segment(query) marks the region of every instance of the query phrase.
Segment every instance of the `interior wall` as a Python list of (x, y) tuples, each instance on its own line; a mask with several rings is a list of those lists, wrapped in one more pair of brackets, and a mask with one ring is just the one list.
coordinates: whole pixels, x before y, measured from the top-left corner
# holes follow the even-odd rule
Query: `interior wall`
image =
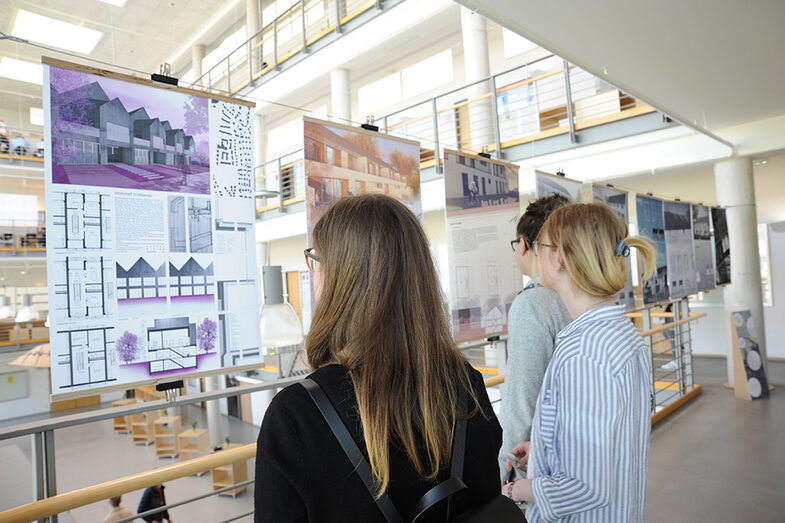
[(20, 352), (0, 356), (0, 375), (12, 372), (26, 371), (28, 384), (27, 397), (15, 400), (0, 401), (0, 420), (4, 420), (46, 412), (49, 412), (50, 408), (48, 396), (50, 390), (48, 369), (28, 368), (7, 365), (10, 362), (21, 354)]

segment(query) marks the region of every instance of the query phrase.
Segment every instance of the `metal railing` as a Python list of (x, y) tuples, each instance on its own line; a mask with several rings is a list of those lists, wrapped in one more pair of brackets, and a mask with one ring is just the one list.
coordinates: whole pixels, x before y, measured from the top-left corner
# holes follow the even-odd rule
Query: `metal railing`
[(383, 2), (378, 0), (302, 0), (292, 4), (287, 10), (265, 25), (248, 39), (231, 51), (215, 65), (206, 71), (194, 83), (209, 89), (216, 89), (233, 94), (237, 93), (271, 71), (276, 71), (285, 62), (300, 53), (307, 54), (311, 46), (331, 33), (339, 34), (344, 31), (343, 26), (374, 7), (381, 10)]
[[(0, 513), (0, 521), (11, 523), (48, 519), (56, 520), (57, 514), (103, 500), (180, 478), (209, 471), (218, 467), (254, 458), (257, 446), (253, 443), (124, 477), (61, 494), (57, 493), (56, 484), (54, 430), (140, 413), (186, 405), (284, 387), (302, 380), (304, 375), (257, 384), (234, 387), (220, 391), (197, 393), (170, 401), (158, 400), (106, 409), (0, 429), (0, 440), (26, 436), (32, 436), (34, 440), (32, 452), (36, 501)], [(252, 484), (253, 478), (209, 493), (197, 495), (168, 505), (157, 510), (179, 506)], [(493, 387), (503, 382), (503, 375), (485, 379), (486, 387)], [(226, 520), (231, 521), (253, 514), (244, 513)], [(128, 521), (139, 518), (142, 514), (123, 520)]]
[(6, 160), (11, 163), (30, 162), (37, 166), (41, 167), (44, 160), (44, 143), (42, 134), (34, 131), (23, 129), (10, 129), (6, 128), (0, 124), (0, 160)]
[[(434, 169), (423, 180), (440, 176), (444, 148), (478, 152), (484, 149), (493, 152), (497, 158), (507, 158), (506, 152), (516, 147), (563, 135), (569, 137), (567, 145), (579, 143), (582, 130), (656, 111), (652, 108), (589, 73), (554, 56), (550, 55), (524, 65), (480, 80), (378, 118), (376, 122), (384, 133), (421, 142), (421, 170)], [(280, 196), (263, 198), (257, 207), (262, 218), (266, 218), (265, 212), (286, 207), (304, 201), (305, 180), (302, 149), (269, 161), (257, 169), (256, 187), (279, 192)]]
[(0, 256), (6, 255), (11, 256), (15, 256), (29, 252), (45, 252), (46, 248), (46, 227), (41, 225), (32, 224), (28, 221), (20, 221), (12, 220), (0, 224)]

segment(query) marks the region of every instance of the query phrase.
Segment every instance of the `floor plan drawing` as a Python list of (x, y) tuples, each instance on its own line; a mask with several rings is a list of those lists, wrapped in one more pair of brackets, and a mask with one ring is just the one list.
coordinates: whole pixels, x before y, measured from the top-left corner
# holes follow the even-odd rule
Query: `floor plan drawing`
[(52, 219), (53, 226), (48, 241), (53, 248), (103, 249), (112, 247), (111, 241), (113, 224), (111, 196), (106, 194), (71, 191), (55, 191), (54, 196)]
[(55, 260), (55, 273), (49, 276), (50, 285), (53, 285), (53, 307), (57, 312), (58, 317), (65, 320), (106, 316), (114, 313), (116, 305), (116, 289), (113, 261), (103, 256), (66, 256)]
[(197, 353), (196, 324), (191, 322), (188, 317), (177, 317), (177, 318), (155, 319), (153, 326), (147, 328), (147, 344), (149, 369), (150, 375), (163, 371), (193, 368), (197, 368)]
[(54, 381), (59, 384), (60, 391), (65, 392), (76, 387), (87, 387), (97, 384), (107, 384), (117, 380), (117, 362), (113, 327), (98, 327), (67, 330), (58, 330), (55, 334), (59, 341), (51, 347), (58, 347), (59, 351), (53, 355), (52, 371), (61, 377)]

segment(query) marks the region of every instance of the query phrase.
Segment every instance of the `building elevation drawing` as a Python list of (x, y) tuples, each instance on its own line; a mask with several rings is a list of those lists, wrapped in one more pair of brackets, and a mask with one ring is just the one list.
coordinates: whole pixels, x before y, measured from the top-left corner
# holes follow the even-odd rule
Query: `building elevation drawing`
[(147, 328), (147, 345), (149, 369), (150, 374), (172, 370), (197, 368), (197, 352), (196, 329), (195, 323), (190, 322), (188, 317), (176, 317), (178, 318), (156, 319), (153, 326)]
[(130, 268), (126, 269), (119, 263), (116, 264), (117, 292), (118, 299), (122, 300), (129, 299), (158, 298), (167, 297), (166, 272), (166, 264), (162, 263), (157, 267), (153, 267), (143, 258), (139, 258)]
[(115, 281), (112, 261), (102, 256), (90, 257), (66, 256), (55, 263), (56, 272), (49, 276), (50, 283), (53, 287), (54, 295), (53, 307), (57, 312), (58, 317), (64, 319), (91, 318), (113, 314), (115, 309)]
[(173, 298), (179, 297), (213, 295), (215, 292), (215, 280), (213, 266), (213, 262), (209, 263), (206, 267), (202, 267), (194, 258), (190, 258), (178, 269), (173, 263), (169, 262), (170, 282), (170, 296)]
[(99, 327), (97, 328), (89, 328), (57, 331), (57, 335), (65, 337), (67, 352), (58, 352), (54, 357), (53, 364), (67, 369), (64, 374), (68, 377), (66, 384), (62, 382), (58, 385), (61, 389), (113, 382), (117, 380), (116, 371), (117, 367), (116, 354), (114, 350), (114, 327)]
[(99, 249), (112, 248), (112, 213), (111, 196), (106, 194), (97, 194), (74, 191), (60, 192), (54, 192), (54, 200), (50, 205), (53, 210), (53, 229), (50, 233), (50, 245), (55, 248)]

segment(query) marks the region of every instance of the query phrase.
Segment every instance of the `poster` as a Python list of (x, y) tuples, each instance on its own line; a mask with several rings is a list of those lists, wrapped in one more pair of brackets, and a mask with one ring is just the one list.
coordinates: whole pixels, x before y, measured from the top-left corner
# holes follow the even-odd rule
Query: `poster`
[(450, 291), (449, 295), (453, 332), (456, 341), (479, 339), (506, 332), (508, 311), (516, 294), (522, 287), (522, 278), (509, 242), (516, 238), (516, 226), (519, 215), (518, 166), (468, 154), (444, 150), (444, 170), (446, 207), (446, 227), (449, 265)]
[(693, 246), (691, 207), (688, 203), (665, 201), (663, 205), (665, 232), (665, 241), (667, 250), (668, 286), (671, 298), (686, 296), (697, 292), (697, 284), (695, 258), (695, 252)]
[(721, 208), (711, 208), (711, 214), (713, 233), (716, 276), (716, 285), (731, 284), (731, 280), (730, 263), (731, 265), (729, 235), (726, 217), (726, 210)]
[(715, 276), (714, 257), (712, 251), (710, 217), (709, 208), (705, 206), (692, 205), (692, 221), (693, 245), (695, 256), (697, 288), (698, 291), (705, 291), (715, 288)]
[(554, 194), (559, 194), (566, 197), (572, 202), (577, 203), (581, 202), (581, 197), (582, 183), (577, 181), (560, 176), (552, 175), (544, 173), (538, 171), (535, 176), (536, 178), (536, 199)]
[(329, 205), (343, 197), (368, 193), (382, 193), (400, 200), (422, 221), (422, 207), (420, 195), (420, 158), (419, 143), (361, 129), (304, 117), (304, 156), (306, 183), (307, 242), (310, 246), (312, 229)]
[(147, 86), (143, 80), (46, 59), (44, 69), (44, 105), (46, 142), (46, 183), (52, 391), (55, 396), (123, 385), (129, 386), (259, 361), (258, 301), (254, 237), (252, 108), (244, 103), (204, 98), (194, 91)]
[(636, 202), (638, 229), (639, 234), (651, 241), (656, 253), (656, 271), (652, 277), (643, 281), (643, 297), (645, 305), (668, 299), (669, 295), (667, 283), (668, 279), (667, 257), (663, 216), (663, 201), (652, 198), (636, 195)]
[[(599, 185), (592, 185), (592, 198), (594, 202), (603, 203), (609, 206), (629, 229), (629, 221), (628, 193), (611, 188)], [(626, 287), (616, 296), (616, 303), (623, 305), (627, 308), (634, 308), (635, 305), (632, 275), (631, 258), (627, 256), (626, 260), (628, 277)]]
[(746, 376), (748, 389), (752, 399), (768, 398), (769, 394), (769, 389), (759, 345), (757, 331), (750, 310), (733, 312), (734, 332), (737, 337), (739, 350), (740, 350)]

